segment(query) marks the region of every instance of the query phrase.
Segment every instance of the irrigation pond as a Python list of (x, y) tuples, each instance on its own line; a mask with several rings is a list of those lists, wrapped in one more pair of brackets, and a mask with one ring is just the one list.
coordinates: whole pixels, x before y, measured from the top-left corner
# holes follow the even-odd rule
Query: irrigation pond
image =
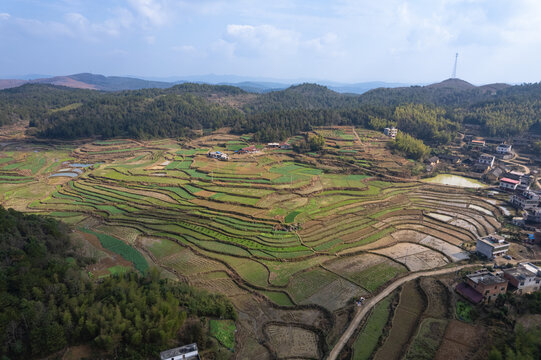
[(469, 178), (456, 175), (446, 174), (441, 174), (434, 177), (421, 180), (424, 182), (446, 185), (462, 187), (463, 188), (481, 188), (487, 186), (477, 180)]

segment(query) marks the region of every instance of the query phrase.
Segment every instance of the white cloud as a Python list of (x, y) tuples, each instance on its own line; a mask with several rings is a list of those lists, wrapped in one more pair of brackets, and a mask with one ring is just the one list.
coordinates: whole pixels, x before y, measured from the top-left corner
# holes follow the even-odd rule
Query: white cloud
[(156, 40), (155, 36), (148, 35), (150, 36), (144, 36), (143, 39), (147, 44), (152, 45), (154, 44)]
[(8, 13), (0, 13), (0, 20), (6, 20), (10, 18), (10, 14)]
[(294, 31), (283, 29), (270, 25), (257, 25), (259, 26), (231, 24), (226, 27), (225, 41), (231, 43), (234, 47), (235, 54), (249, 57), (263, 54), (268, 55), (285, 55), (295, 53), (298, 49), (300, 41), (300, 34)]
[(160, 0), (128, 0), (129, 3), (139, 15), (143, 17), (150, 25), (157, 26), (161, 26), (167, 23), (171, 19), (172, 13), (172, 6), (170, 1)]
[(224, 40), (223, 39), (219, 39), (211, 44), (209, 49), (219, 57), (221, 58), (232, 59), (234, 58), (235, 48), (235, 44), (232, 43)]
[(196, 52), (196, 48), (194, 46), (190, 45), (181, 45), (177, 46), (173, 46), (171, 49), (175, 51), (186, 53), (194, 53)]

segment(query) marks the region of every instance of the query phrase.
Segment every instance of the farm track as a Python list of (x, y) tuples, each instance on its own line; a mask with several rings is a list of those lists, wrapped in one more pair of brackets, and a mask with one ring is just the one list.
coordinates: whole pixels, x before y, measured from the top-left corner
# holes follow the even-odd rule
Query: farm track
[(334, 346), (327, 357), (327, 360), (334, 360), (338, 358), (338, 356), (350, 338), (352, 336), (362, 320), (375, 305), (399, 287), (407, 282), (421, 277), (441, 275), (454, 272), (465, 268), (479, 266), (480, 262), (473, 264), (461, 265), (455, 267), (435, 270), (423, 271), (410, 274), (396, 280), (375, 296), (366, 300), (362, 307), (358, 308), (356, 314), (348, 327), (336, 344)]

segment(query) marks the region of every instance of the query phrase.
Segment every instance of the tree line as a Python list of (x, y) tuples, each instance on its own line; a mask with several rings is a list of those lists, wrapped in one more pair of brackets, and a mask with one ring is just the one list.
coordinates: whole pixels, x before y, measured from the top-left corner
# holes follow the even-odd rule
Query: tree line
[(208, 345), (208, 338), (202, 332), (201, 327), (185, 326), (186, 318), (209, 317), (236, 319), (234, 308), (227, 298), (192, 288), (187, 285), (161, 279), (155, 270), (142, 277), (133, 271), (120, 276), (112, 276), (97, 282), (91, 281), (82, 269), (93, 260), (81, 256), (78, 250), (69, 239), (67, 226), (50, 218), (34, 215), (27, 215), (0, 207), (0, 352), (3, 360), (14, 359), (40, 358), (74, 344), (89, 343), (97, 350), (113, 355), (117, 358), (144, 359), (156, 355), (159, 351), (176, 346), (183, 339), (188, 341), (199, 340), (202, 348)]
[(258, 141), (278, 141), (315, 126), (326, 125), (352, 125), (376, 129), (392, 125), (430, 145), (436, 145), (449, 142), (464, 124), (480, 124), (482, 135), (506, 137), (527, 132), (541, 133), (541, 84), (529, 84), (489, 90), (481, 88), (465, 89), (418, 87), (391, 89), (376, 89), (361, 95), (338, 94), (322, 86), (311, 84), (301, 84), (284, 90), (261, 94), (249, 94), (235, 87), (197, 84), (184, 84), (165, 89), (148, 89), (108, 93), (36, 84), (29, 84), (17, 88), (0, 91), (0, 125), (24, 119), (29, 120), (35, 134), (42, 137), (71, 139), (85, 137), (100, 137), (104, 138), (127, 137), (143, 139), (163, 137), (195, 137), (198, 129), (212, 130), (226, 125), (237, 133), (252, 132)]

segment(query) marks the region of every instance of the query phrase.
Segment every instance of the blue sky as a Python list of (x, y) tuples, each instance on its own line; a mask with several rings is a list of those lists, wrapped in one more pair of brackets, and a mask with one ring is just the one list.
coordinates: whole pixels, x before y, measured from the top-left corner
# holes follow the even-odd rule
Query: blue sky
[(356, 0), (325, 1), (319, 0), (282, 0), (260, 1), (232, 0), (1, 0), (0, 5), (0, 76), (32, 73), (58, 75), (87, 72), (109, 75), (130, 75), (156, 77), (210, 74), (231, 74), (263, 78), (286, 79), (318, 79), (352, 83), (377, 80), (393, 82), (423, 83), (442, 80), (451, 75), (455, 52), (459, 52), (458, 77), (477, 84), (493, 82), (537, 82), (541, 80), (541, 0)]

